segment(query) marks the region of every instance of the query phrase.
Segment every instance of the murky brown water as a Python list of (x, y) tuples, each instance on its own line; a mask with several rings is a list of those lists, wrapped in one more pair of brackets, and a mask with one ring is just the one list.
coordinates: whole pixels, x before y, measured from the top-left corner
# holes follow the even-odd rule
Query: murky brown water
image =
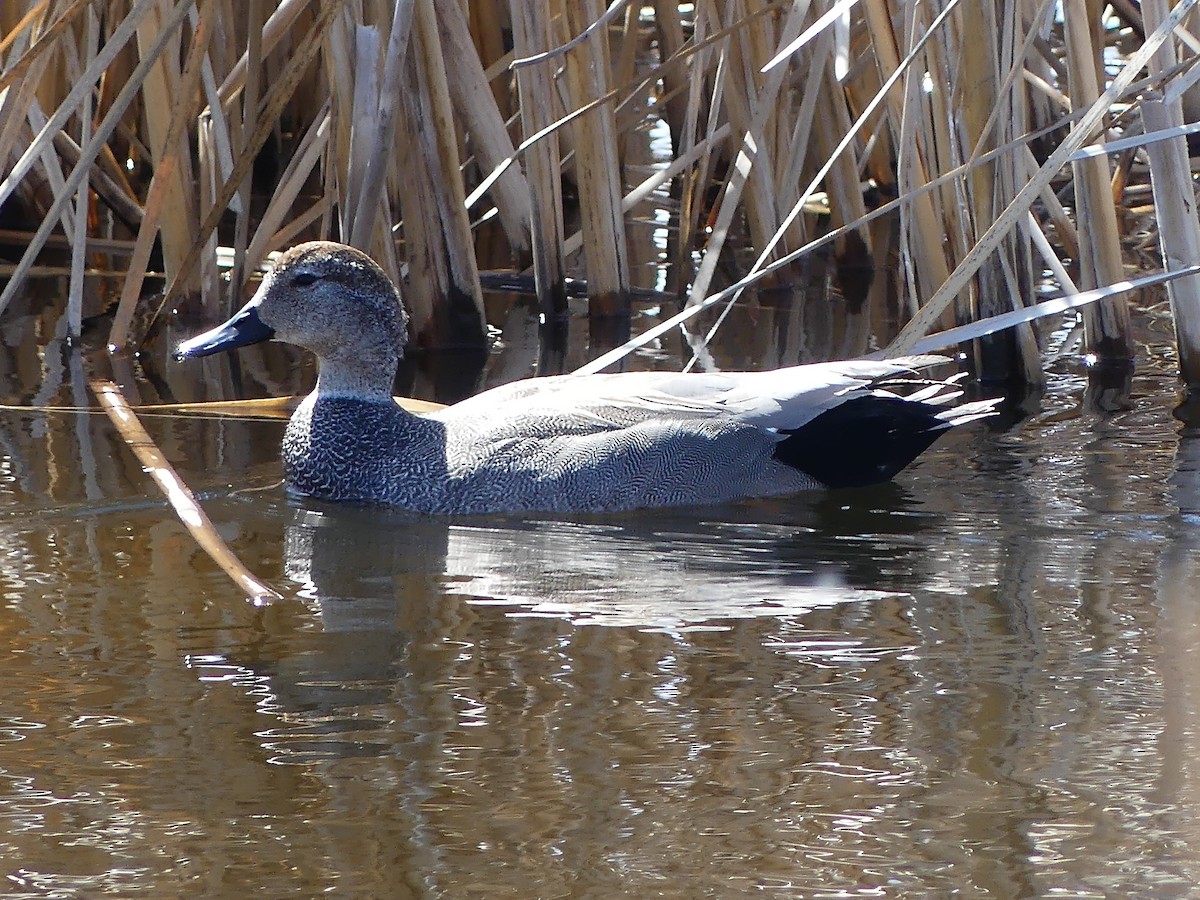
[[(1200, 880), (1200, 439), (1180, 433), (1161, 323), (1151, 323), (1149, 355), (1128, 410), (1105, 415), (1077, 409), (1084, 381), (1059, 373), (1034, 418), (1005, 431), (973, 426), (945, 440), (891, 487), (734, 506), (588, 519), (487, 518), (450, 522), (288, 501), (277, 484), (279, 423), (147, 417), (146, 424), (247, 564), (290, 597), (285, 603), (254, 609), (195, 548), (101, 415), (0, 411), (0, 851), (8, 896), (169, 896), (726, 897), (770, 892), (785, 896), (1187, 896)], [(8, 326), (4, 393), (22, 402), (86, 403), (78, 355), (55, 346), (39, 355), (19, 323)], [(244, 359), (241, 386), (294, 377), (271, 355)], [(136, 385), (199, 392), (197, 373), (170, 368)]]

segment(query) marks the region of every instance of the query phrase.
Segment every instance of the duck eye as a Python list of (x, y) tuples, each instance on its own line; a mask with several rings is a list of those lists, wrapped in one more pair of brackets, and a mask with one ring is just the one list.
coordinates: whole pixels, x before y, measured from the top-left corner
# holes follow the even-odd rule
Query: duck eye
[(307, 286), (316, 282), (320, 278), (316, 273), (303, 271), (293, 276), (293, 283), (302, 286)]

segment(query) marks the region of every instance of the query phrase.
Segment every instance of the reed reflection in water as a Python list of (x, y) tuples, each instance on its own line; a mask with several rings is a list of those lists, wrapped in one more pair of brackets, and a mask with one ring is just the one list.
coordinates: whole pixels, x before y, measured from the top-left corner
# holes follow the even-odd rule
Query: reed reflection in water
[(970, 429), (949, 437), (893, 486), (870, 491), (595, 519), (485, 518), (447, 522), (291, 501), (277, 488), (279, 424), (169, 419), (146, 422), (246, 562), (294, 599), (259, 610), (245, 603), (191, 544), (99, 417), (0, 413), (0, 629), (7, 661), (0, 671), (0, 853), (13, 895), (338, 894), (389, 896), (730, 896), (774, 890), (784, 895), (1127, 895), (1186, 896), (1200, 877), (1197, 829), (1198, 622), (1200, 515), (1196, 432), (1176, 433), (1172, 379), (1154, 373), (1137, 381), (1131, 410), (1106, 416), (1076, 410), (1080, 384), (1063, 376), (1039, 417), (1015, 430)]

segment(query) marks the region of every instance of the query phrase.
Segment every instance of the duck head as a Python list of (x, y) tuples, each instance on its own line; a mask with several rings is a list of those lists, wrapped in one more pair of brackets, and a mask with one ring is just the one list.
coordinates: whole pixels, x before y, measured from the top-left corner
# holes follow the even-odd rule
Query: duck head
[(178, 359), (205, 356), (275, 338), (313, 351), (321, 363), (321, 384), (324, 388), (360, 394), (383, 393), (390, 397), (392, 380), (407, 340), (407, 322), (398, 291), (381, 268), (367, 255), (351, 247), (333, 242), (310, 242), (284, 252), (252, 298), (228, 321), (179, 345), (175, 353)]

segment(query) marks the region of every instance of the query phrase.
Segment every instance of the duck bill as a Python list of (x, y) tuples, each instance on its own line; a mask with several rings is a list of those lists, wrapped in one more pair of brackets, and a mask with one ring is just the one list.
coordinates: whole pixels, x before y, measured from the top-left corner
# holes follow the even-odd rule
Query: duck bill
[(274, 330), (263, 322), (258, 314), (258, 304), (256, 299), (250, 302), (224, 324), (181, 343), (176, 350), (175, 357), (179, 359), (202, 357), (238, 347), (250, 345), (271, 339), (275, 336)]

